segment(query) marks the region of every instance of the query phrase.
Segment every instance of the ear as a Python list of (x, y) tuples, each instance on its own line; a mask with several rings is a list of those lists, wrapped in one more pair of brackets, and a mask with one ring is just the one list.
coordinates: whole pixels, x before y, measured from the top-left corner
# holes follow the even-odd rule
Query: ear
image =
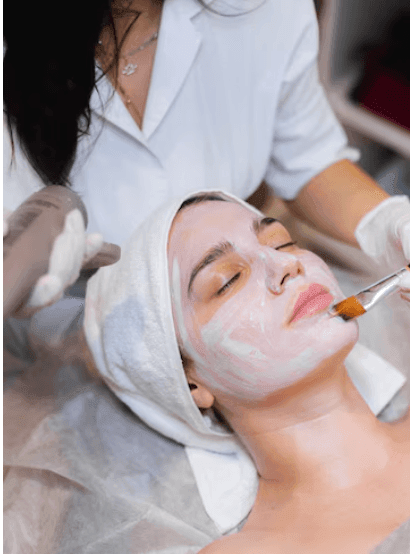
[(192, 397), (198, 408), (205, 409), (212, 407), (214, 403), (214, 397), (206, 387), (198, 382), (195, 377), (195, 367), (193, 362), (191, 358), (186, 355), (180, 347), (180, 353), (182, 362), (187, 380), (191, 393)]
[(203, 409), (211, 408), (213, 406), (215, 398), (209, 390), (203, 385), (199, 383), (194, 379), (188, 377), (188, 384), (191, 391), (192, 397), (198, 408)]

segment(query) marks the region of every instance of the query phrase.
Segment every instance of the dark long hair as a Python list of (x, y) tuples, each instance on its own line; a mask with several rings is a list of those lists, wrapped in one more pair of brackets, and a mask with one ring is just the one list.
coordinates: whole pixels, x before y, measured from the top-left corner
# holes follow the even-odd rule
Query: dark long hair
[[(6, 0), (4, 4), (4, 38), (6, 50), (4, 60), (4, 109), (13, 147), (16, 136), (28, 160), (45, 184), (68, 185), (68, 176), (74, 161), (79, 138), (88, 132), (91, 117), (90, 98), (96, 84), (95, 61), (96, 48), (103, 28), (107, 28), (113, 40), (115, 50), (111, 67), (118, 59), (119, 45), (115, 32), (112, 0), (73, 0), (63, 3), (52, 0)], [(133, 17), (130, 28), (140, 14), (133, 11)]]

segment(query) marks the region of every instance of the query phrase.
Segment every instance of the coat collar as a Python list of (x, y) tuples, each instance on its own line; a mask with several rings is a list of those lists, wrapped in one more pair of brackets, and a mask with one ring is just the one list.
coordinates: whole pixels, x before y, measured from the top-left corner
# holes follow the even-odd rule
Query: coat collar
[(104, 119), (122, 130), (144, 144), (155, 131), (166, 114), (183, 84), (191, 68), (200, 46), (202, 37), (200, 32), (196, 29), (192, 21), (195, 16), (205, 8), (196, 0), (165, 0), (163, 10), (154, 64), (144, 117), (143, 130), (139, 128), (126, 108), (118, 93), (114, 92), (108, 78), (104, 77), (98, 82), (98, 91), (94, 90), (91, 100), (91, 106), (94, 112)]

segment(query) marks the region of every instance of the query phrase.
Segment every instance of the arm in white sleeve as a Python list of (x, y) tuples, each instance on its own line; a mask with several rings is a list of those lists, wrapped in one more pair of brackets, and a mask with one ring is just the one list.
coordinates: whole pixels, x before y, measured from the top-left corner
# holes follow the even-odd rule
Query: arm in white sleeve
[(294, 199), (302, 187), (325, 168), (342, 159), (357, 161), (360, 152), (348, 146), (346, 135), (331, 109), (319, 80), (317, 65), (318, 43), (318, 28), (316, 15), (312, 2), (299, 2), (297, 7), (304, 12), (294, 19), (299, 28), (282, 83), (269, 166), (265, 178), (266, 182), (273, 187), (276, 194), (285, 199)]

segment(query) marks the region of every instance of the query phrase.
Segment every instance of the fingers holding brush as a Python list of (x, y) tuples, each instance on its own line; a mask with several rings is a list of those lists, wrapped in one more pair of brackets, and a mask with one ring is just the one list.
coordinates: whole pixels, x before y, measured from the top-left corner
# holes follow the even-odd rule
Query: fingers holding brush
[(401, 289), (400, 294), (401, 298), (409, 302), (410, 302), (410, 265), (408, 266), (407, 267), (408, 271), (404, 273), (400, 276), (400, 284), (399, 282)]

